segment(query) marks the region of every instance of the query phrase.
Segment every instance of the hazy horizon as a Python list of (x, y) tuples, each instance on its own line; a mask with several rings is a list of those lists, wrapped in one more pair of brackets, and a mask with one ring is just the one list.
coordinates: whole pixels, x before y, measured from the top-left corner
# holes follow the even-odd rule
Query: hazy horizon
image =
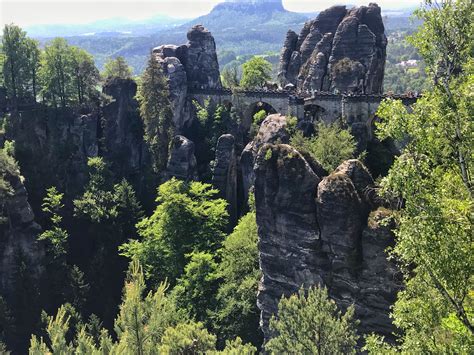
[[(184, 18), (192, 19), (209, 13), (214, 6), (224, 0), (142, 0), (138, 1), (110, 0), (84, 0), (80, 1), (74, 0), (51, 0), (47, 1), (41, 0), (0, 0), (0, 24), (3, 28), (4, 24), (14, 23), (23, 27), (51, 24), (84, 24), (102, 20), (117, 18), (124, 18), (128, 20), (141, 20), (156, 16), (163, 15), (179, 19)], [(320, 11), (330, 6), (338, 4), (357, 5), (366, 5), (372, 0), (347, 0), (347, 2), (336, 0), (283, 0), (283, 5), (288, 11), (301, 12), (313, 12)], [(381, 0), (376, 1), (384, 10), (395, 10), (417, 5), (421, 2), (417, 0)]]

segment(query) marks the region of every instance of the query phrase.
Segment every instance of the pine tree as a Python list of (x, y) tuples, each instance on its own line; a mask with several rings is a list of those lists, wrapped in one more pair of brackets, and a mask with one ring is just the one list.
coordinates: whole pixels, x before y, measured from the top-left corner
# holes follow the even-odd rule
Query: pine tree
[(168, 157), (168, 147), (173, 134), (173, 127), (171, 106), (169, 98), (169, 90), (168, 85), (160, 64), (152, 53), (151, 54), (146, 68), (141, 78), (137, 94), (137, 97), (140, 104), (140, 114), (144, 121), (145, 129), (145, 138), (151, 150), (154, 161), (154, 167), (157, 172), (162, 172), (166, 165)]
[(273, 316), (270, 322), (270, 330), (276, 334), (266, 345), (265, 349), (273, 354), (289, 353), (298, 354), (356, 354), (355, 346), (358, 338), (355, 331), (355, 326), (358, 322), (353, 321), (354, 307), (350, 306), (343, 316), (333, 300), (329, 300), (326, 288), (313, 287), (306, 292), (302, 287), (298, 293), (287, 298), (282, 297), (278, 307), (278, 317)]
[(259, 324), (260, 312), (256, 306), (258, 285), (261, 275), (259, 267), (257, 242), (258, 238), (256, 218), (255, 212), (250, 212), (241, 219), (232, 233), (223, 241), (223, 246), (219, 251), (220, 262), (217, 271), (217, 275), (222, 281), (219, 286), (217, 297), (217, 310), (214, 316), (214, 327), (218, 329), (219, 338), (228, 340), (238, 336), (247, 342), (251, 342), (258, 347), (262, 341), (262, 334), (259, 330)]

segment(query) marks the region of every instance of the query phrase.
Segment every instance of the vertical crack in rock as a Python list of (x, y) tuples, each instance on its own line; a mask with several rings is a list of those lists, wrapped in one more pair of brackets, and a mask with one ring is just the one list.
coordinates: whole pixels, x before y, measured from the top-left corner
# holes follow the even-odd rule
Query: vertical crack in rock
[(382, 93), (387, 41), (384, 30), (380, 7), (372, 3), (367, 6), (347, 10), (345, 6), (334, 6), (320, 13), (316, 19), (307, 22), (295, 41), (296, 35), (292, 30), (288, 32), (281, 54), (280, 61), (279, 80), (281, 85), (293, 84), (301, 91), (330, 91), (363, 93), (367, 94)]
[(179, 46), (173, 45), (162, 45), (153, 49), (153, 53), (162, 66), (164, 72), (167, 77), (168, 81), (171, 102), (173, 110), (173, 121), (176, 133), (181, 134), (192, 124), (193, 116), (193, 104), (187, 97), (188, 89), (218, 89), (222, 88), (218, 63), (215, 40), (211, 33), (201, 25), (195, 25), (187, 32), (188, 44)]
[(259, 287), (258, 306), (261, 311), (261, 325), (266, 341), (272, 337), (269, 327), (269, 320), (276, 312), (280, 298), (296, 292), (301, 286), (308, 287), (318, 285), (327, 287), (331, 298), (344, 310), (351, 304), (355, 304), (356, 316), (361, 322), (359, 329), (361, 333), (376, 332), (390, 338), (394, 329), (389, 317), (389, 312), (401, 284), (396, 267), (387, 260), (386, 248), (393, 244), (394, 237), (389, 227), (382, 226), (380, 222), (389, 212), (376, 206), (370, 193), (374, 183), (366, 167), (359, 160), (350, 160), (343, 163), (331, 174), (321, 179), (315, 172), (325, 173), (311, 157), (302, 155), (292, 147), (284, 144), (264, 144), (258, 151), (255, 163), (255, 188), (257, 221), (258, 225), (260, 266), (263, 274)]
[(238, 218), (238, 184), (237, 157), (235, 147), (235, 139), (233, 135), (229, 134), (225, 134), (219, 137), (216, 148), (215, 163), (212, 180), (213, 185), (220, 191), (220, 197), (224, 198), (228, 203), (229, 221), (230, 226), (236, 225)]

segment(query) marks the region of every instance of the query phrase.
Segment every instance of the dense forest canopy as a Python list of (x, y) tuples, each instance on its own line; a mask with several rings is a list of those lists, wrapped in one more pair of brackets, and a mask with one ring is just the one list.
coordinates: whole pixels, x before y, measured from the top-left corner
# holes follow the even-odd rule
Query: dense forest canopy
[[(293, 116), (285, 120), (285, 132), (259, 152), (259, 159), (270, 162), (278, 144), (290, 153), (278, 160), (279, 167), (297, 156), (333, 179), (343, 178), (337, 169), (346, 160), (377, 163), (371, 174), (379, 177), (373, 190), (386, 217), (380, 223), (392, 228), (396, 239), (388, 252), (402, 274), (403, 288), (398, 294), (391, 316), (396, 329), (391, 340), (376, 334), (361, 334), (354, 304), (340, 307), (323, 285), (297, 285), (298, 293), (280, 296), (277, 313), (268, 320), (272, 338), (264, 344), (257, 298), (265, 270), (261, 270), (259, 240), (261, 218), (251, 188), (245, 201), (243, 192), (238, 190), (239, 216), (235, 216), (228, 195), (216, 188), (215, 174), (220, 158), (217, 152), (223, 136), (235, 134), (235, 149), (256, 148), (269, 112), (257, 109), (249, 128), (244, 126), (238, 112), (226, 103), (194, 102), (189, 105), (196, 118), (189, 129), (195, 160), (181, 159), (179, 163), (193, 165), (197, 178), (181, 179), (169, 175), (169, 163), (178, 131), (173, 117), (176, 92), (160, 61), (152, 54), (139, 78), (122, 55), (108, 60), (101, 74), (91, 54), (61, 37), (41, 45), (15, 24), (5, 26), (2, 34), (1, 67), (0, 172), (0, 257), (11, 257), (14, 272), (8, 277), (8, 292), (0, 293), (0, 353), (61, 354), (254, 354), (262, 350), (270, 353), (343, 354), (365, 351), (371, 354), (457, 353), (468, 354), (474, 352), (474, 244), (473, 239), (474, 55), (474, 6), (471, 0), (425, 0), (415, 14), (422, 24), (417, 30), (390, 31), (384, 90), (424, 92), (409, 109), (400, 101), (388, 99), (380, 103), (374, 123), (377, 146), (396, 146), (396, 153), (383, 151), (388, 167), (369, 148), (361, 152), (349, 126), (342, 118), (330, 124), (313, 122), (310, 130), (304, 130)], [(238, 94), (238, 88), (262, 89), (272, 78), (277, 55), (273, 52), (247, 57), (228, 49), (219, 53), (222, 82)], [(24, 225), (41, 247), (38, 270), (31, 272), (29, 257), (20, 250), (7, 253), (5, 247)], [(107, 120), (108, 110), (117, 107), (117, 116), (131, 111), (128, 121), (109, 127)], [(99, 137), (97, 146), (89, 145), (90, 137), (76, 130), (94, 119), (91, 130)], [(31, 136), (48, 145), (45, 136), (70, 137), (64, 144), (45, 148)], [(111, 151), (112, 143), (121, 147), (136, 139), (140, 149)], [(107, 135), (121, 125), (130, 135), (122, 140)], [(124, 162), (130, 154), (140, 163), (125, 174)], [(23, 218), (12, 216), (11, 211), (23, 203), (22, 213)], [(46, 128), (28, 130), (37, 117)], [(31, 208), (25, 187), (42, 187), (30, 192)], [(88, 154), (82, 162), (75, 145)], [(82, 163), (86, 171), (73, 170)], [(120, 90), (120, 101), (111, 97)]]

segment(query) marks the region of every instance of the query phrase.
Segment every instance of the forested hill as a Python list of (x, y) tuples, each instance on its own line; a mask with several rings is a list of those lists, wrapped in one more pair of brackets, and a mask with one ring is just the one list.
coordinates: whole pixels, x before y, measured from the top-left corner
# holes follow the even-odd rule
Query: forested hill
[[(179, 44), (186, 41), (186, 32), (193, 24), (201, 24), (210, 30), (216, 39), (218, 54), (232, 51), (235, 57), (250, 54), (263, 54), (267, 52), (279, 53), (286, 33), (290, 29), (298, 32), (302, 27), (305, 21), (315, 16), (315, 14), (303, 14), (291, 12), (284, 9), (280, 1), (238, 1), (220, 3), (208, 14), (188, 22), (164, 17), (154, 17), (141, 22), (132, 22), (119, 19), (112, 19), (101, 21), (86, 25), (68, 26), (51, 25), (47, 26), (35, 26), (27, 29), (29, 35), (40, 40), (43, 45), (56, 36), (67, 37), (68, 42), (84, 49), (93, 55), (97, 66), (101, 69), (108, 58), (122, 55), (133, 68), (136, 75), (140, 74), (145, 66), (147, 55), (152, 47), (165, 43)], [(409, 20), (411, 10), (396, 12), (388, 12), (384, 19), (388, 29), (398, 29), (413, 26)]]
[[(165, 43), (179, 44), (185, 42), (187, 30), (195, 24), (201, 24), (213, 32), (220, 51), (234, 51), (236, 55), (251, 54), (261, 54), (268, 51), (279, 51), (286, 32), (290, 28), (298, 31), (312, 14), (302, 14), (286, 11), (280, 2), (227, 2), (219, 4), (208, 14), (181, 25), (178, 21), (174, 26), (156, 26), (156, 31), (152, 33), (139, 30), (136, 25), (133, 29), (130, 25), (118, 23), (114, 33), (110, 33), (110, 25), (107, 29), (107, 33), (101, 32), (91, 33), (91, 28), (86, 28), (81, 32), (87, 35), (76, 35), (67, 37), (69, 43), (80, 47), (93, 54), (99, 69), (109, 57), (124, 56), (134, 69), (135, 74), (139, 74), (143, 71), (148, 53), (154, 46)], [(41, 37), (41, 42), (47, 42), (52, 35), (52, 31), (48, 31), (49, 36), (44, 36), (45, 29), (41, 33), (34, 28), (29, 30), (29, 34), (36, 38)], [(65, 36), (61, 32), (55, 34)], [(169, 20), (165, 23), (169, 25)]]

